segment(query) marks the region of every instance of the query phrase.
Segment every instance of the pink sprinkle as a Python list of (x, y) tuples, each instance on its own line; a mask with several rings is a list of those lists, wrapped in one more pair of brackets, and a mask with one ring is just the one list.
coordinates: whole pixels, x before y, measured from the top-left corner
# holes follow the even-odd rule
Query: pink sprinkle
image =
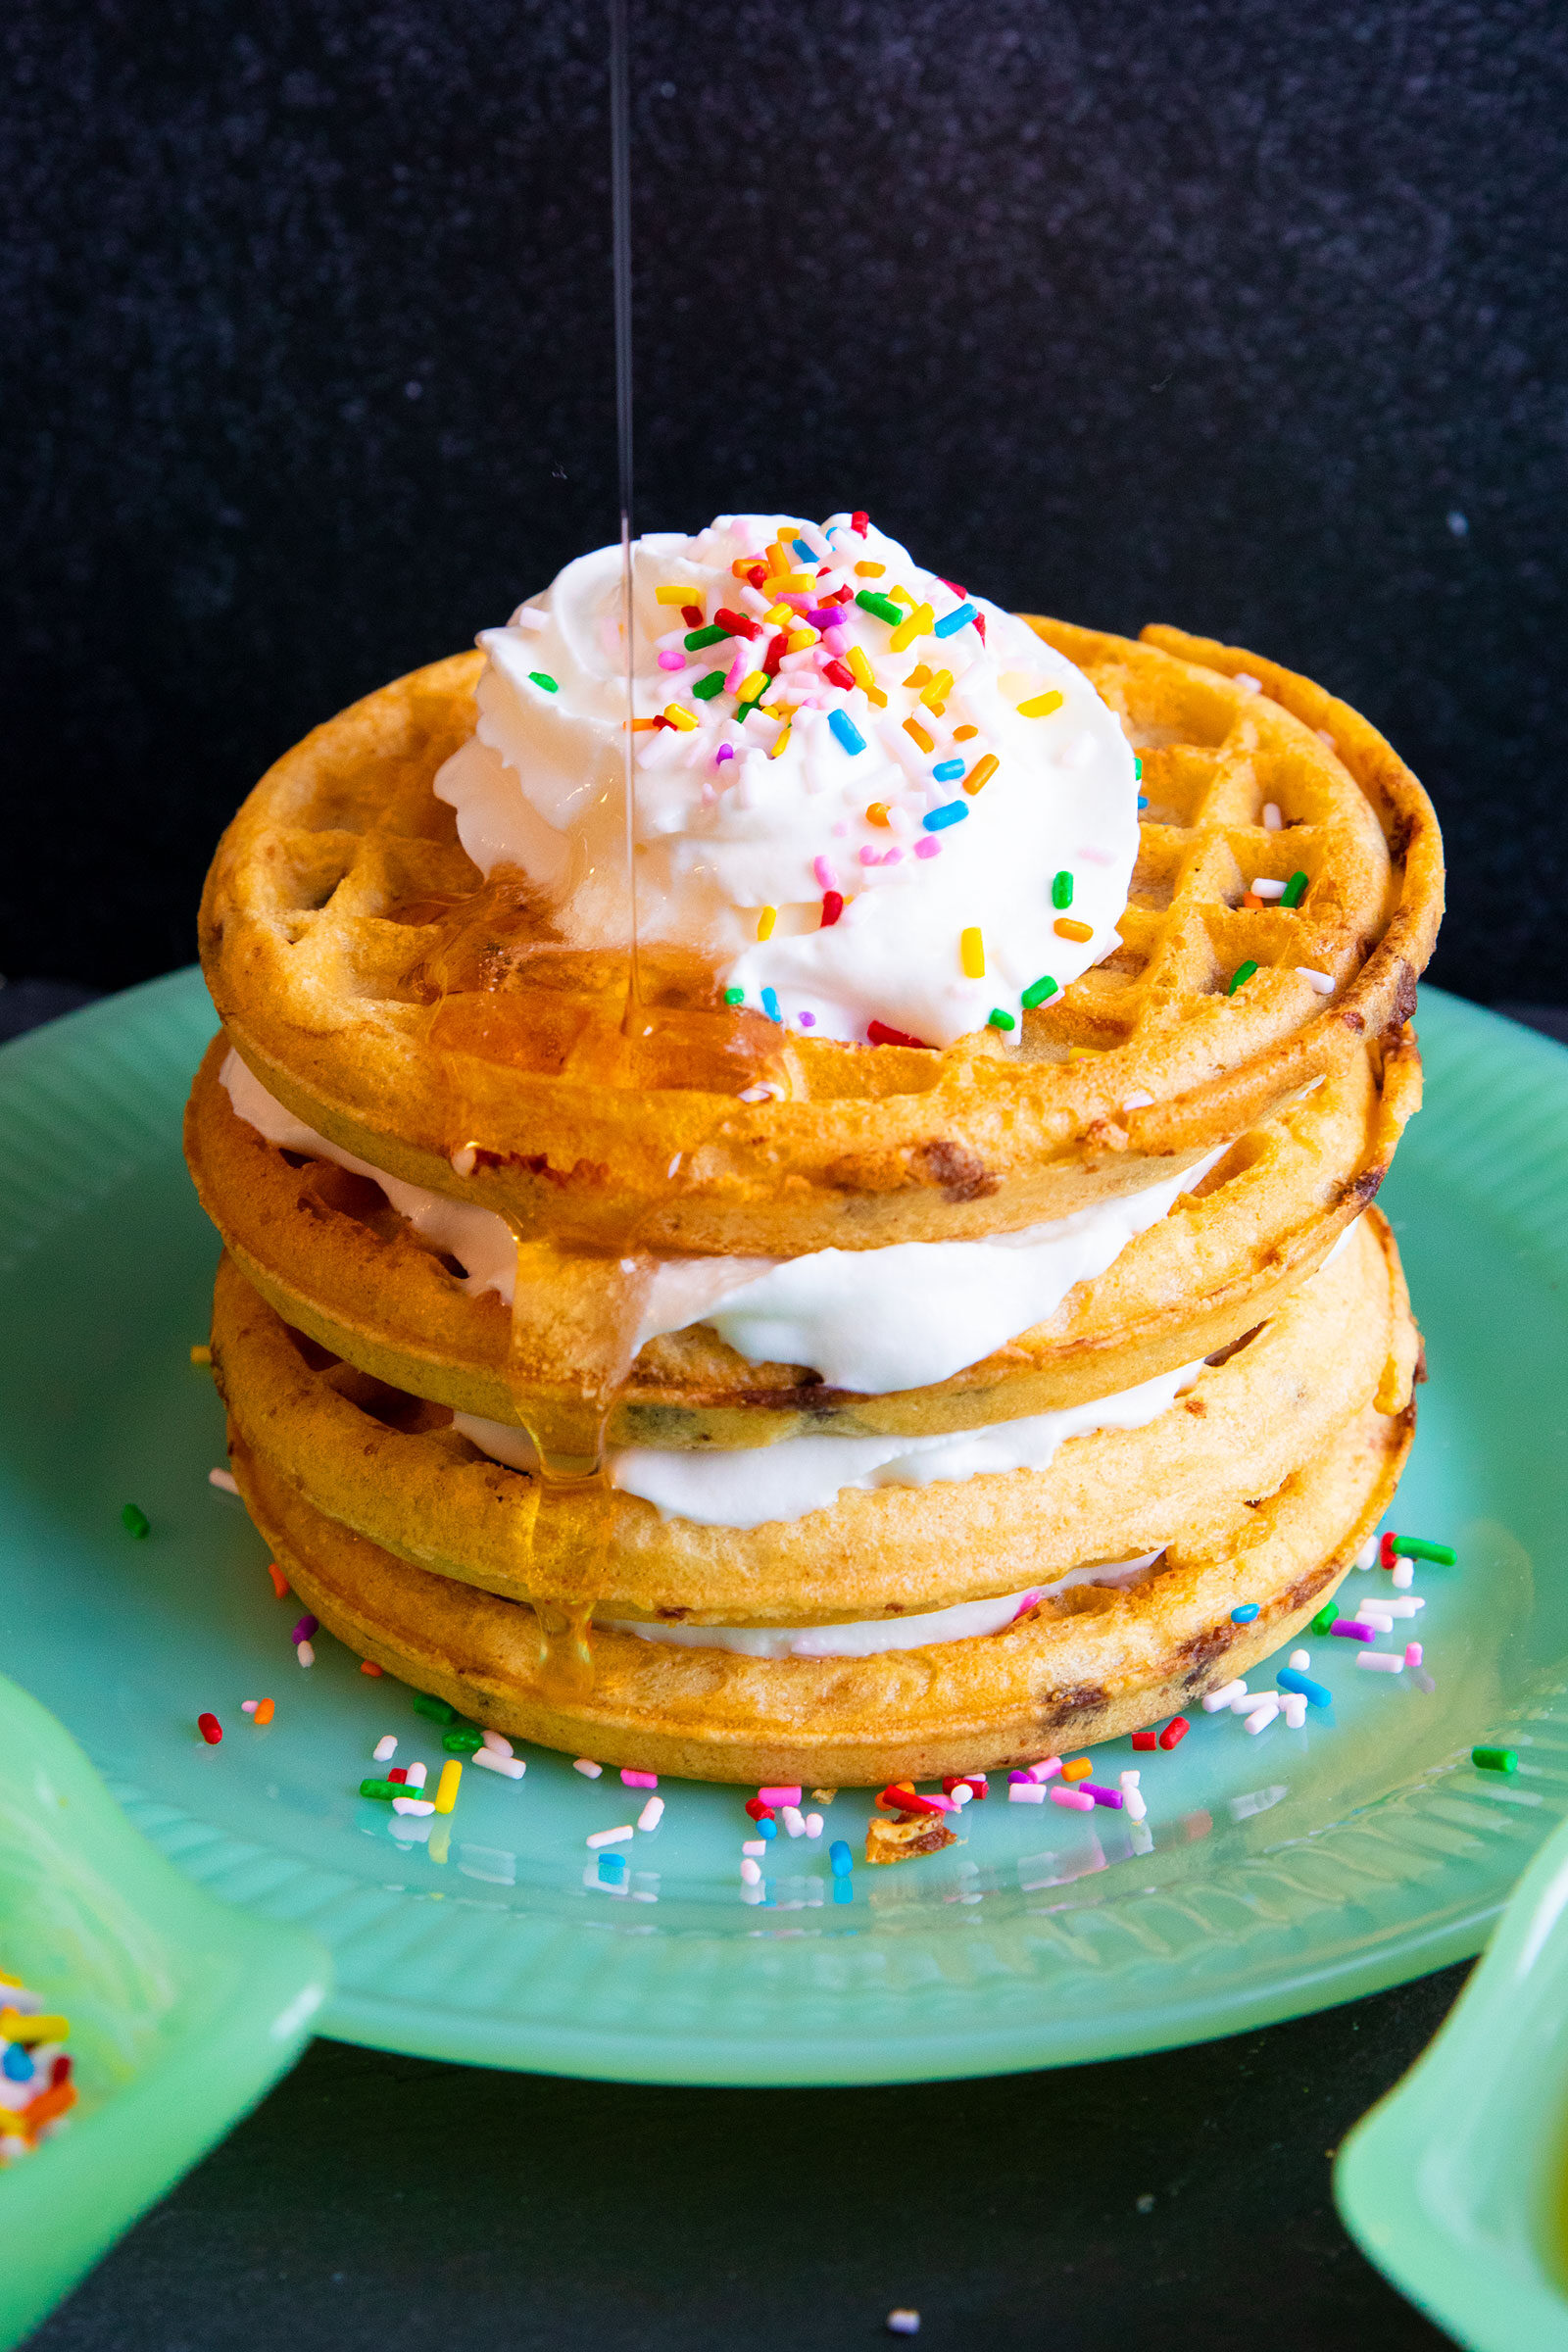
[(1054, 1778), (1061, 1770), (1061, 1759), (1055, 1755), (1046, 1759), (1040, 1760), (1027, 1768), (1028, 1777), (1034, 1782), (1043, 1784)]
[(876, 866), (882, 862), (879, 853), (869, 845), (862, 845), (858, 852), (858, 858), (862, 866)]
[(668, 671), (683, 669), (686, 665), (685, 654), (672, 648), (660, 652), (658, 659), (659, 666), (662, 669)]
[(894, 865), (902, 861), (903, 853), (901, 849), (894, 847), (883, 854), (880, 861), (883, 866), (889, 866)]
[(842, 657), (848, 650), (850, 642), (847, 632), (841, 625), (831, 625), (823, 631), (822, 643), (831, 657), (836, 658)]
[(1015, 1613), (1015, 1619), (1025, 1614), (1038, 1603), (1041, 1593), (1039, 1590), (1032, 1590), (1020, 1596)]
[(658, 1788), (658, 1776), (644, 1772), (622, 1769), (620, 1776), (621, 1782), (625, 1787), (653, 1789)]
[(715, 765), (721, 764), (725, 761), (734, 760), (736, 756), (734, 746), (727, 744), (722, 744), (718, 749), (715, 755)]
[(1407, 1644), (1405, 1651), (1405, 1659), (1406, 1665), (1413, 1668), (1421, 1665), (1423, 1661), (1423, 1645), (1417, 1642)]
[(815, 1024), (815, 1015), (811, 1011), (803, 1009), (798, 1013), (797, 1018), (799, 1025), (804, 1028), (813, 1028)]
[(933, 836), (927, 835), (915, 845), (914, 854), (918, 858), (930, 858), (941, 855), (941, 845)]
[(1048, 1790), (1052, 1801), (1068, 1808), (1089, 1812), (1095, 1810), (1095, 1799), (1074, 1787), (1056, 1786)]
[(760, 1802), (780, 1809), (785, 1806), (799, 1806), (802, 1793), (801, 1786), (760, 1787), (757, 1792)]
[(812, 871), (821, 889), (825, 892), (838, 889), (839, 885), (837, 873), (829, 860), (824, 857), (819, 856), (813, 860)]
[(742, 642), (724, 681), (724, 691), (733, 693), (744, 677), (746, 661), (745, 641)]

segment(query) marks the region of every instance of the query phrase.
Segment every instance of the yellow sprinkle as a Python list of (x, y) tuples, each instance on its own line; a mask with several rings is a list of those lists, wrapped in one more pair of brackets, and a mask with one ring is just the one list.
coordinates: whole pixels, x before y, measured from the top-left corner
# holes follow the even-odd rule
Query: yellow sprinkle
[(682, 706), (672, 703), (664, 708), (663, 715), (671, 724), (682, 731), (694, 731), (699, 723), (697, 717)]
[(787, 640), (786, 651), (792, 654), (805, 650), (818, 641), (818, 632), (812, 627), (799, 627), (792, 631)]
[(1068, 1048), (1068, 1061), (1078, 1061), (1083, 1059), (1100, 1057), (1103, 1050), (1090, 1048), (1079, 1045), (1073, 1045)]
[(700, 603), (702, 592), (695, 587), (676, 585), (661, 585), (656, 590), (656, 600), (660, 605), (680, 607)]
[(970, 796), (976, 795), (996, 772), (1000, 764), (998, 757), (993, 754), (987, 754), (977, 760), (975, 766), (963, 780), (963, 789)]
[(901, 584), (893, 587), (887, 592), (892, 599), (913, 608), (915, 600), (908, 590)]
[(70, 2024), (68, 2018), (58, 2014), (38, 2014), (24, 2016), (13, 2007), (0, 2008), (0, 2036), (7, 2040), (27, 2043), (60, 2041), (70, 2037)]
[(754, 556), (733, 560), (731, 566), (732, 574), (736, 579), (744, 581), (761, 559)]
[(1059, 691), (1050, 690), (1019, 705), (1018, 714), (1027, 717), (1042, 717), (1050, 714), (1062, 706), (1064, 698)]
[(1067, 940), (1081, 943), (1091, 940), (1093, 936), (1092, 926), (1070, 917), (1058, 916), (1053, 925), (1055, 935)]
[(874, 685), (874, 675), (864, 651), (860, 646), (851, 646), (846, 658), (853, 674), (862, 687), (868, 690)]
[(972, 725), (965, 725), (955, 728), (954, 733), (954, 742), (961, 742), (972, 739), (978, 734), (978, 728)]
[(1060, 1778), (1069, 1784), (1088, 1778), (1092, 1768), (1091, 1760), (1086, 1759), (1078, 1759), (1062, 1765)]
[(787, 546), (797, 540), (801, 535), (800, 527), (791, 525), (784, 525), (779, 527), (778, 538), (780, 544)]
[(867, 822), (876, 827), (887, 827), (890, 821), (886, 803), (875, 802), (867, 806), (865, 812)]
[(910, 735), (922, 752), (929, 753), (934, 749), (934, 739), (918, 721), (911, 717), (905, 719), (904, 730)]
[(919, 698), (921, 704), (939, 713), (944, 707), (946, 698), (954, 683), (953, 673), (946, 669), (939, 670), (922, 691)]
[(450, 1814), (454, 1809), (463, 1773), (463, 1763), (456, 1757), (449, 1759), (443, 1766), (433, 1802), (435, 1811), (439, 1814)]
[(854, 567), (857, 575), (869, 578), (878, 578), (885, 574), (885, 565), (879, 563), (867, 562), (858, 562)]
[(786, 722), (767, 755), (770, 760), (779, 758), (786, 748), (790, 739), (791, 731), (791, 724)]
[(776, 908), (769, 905), (761, 910), (758, 921), (757, 938), (759, 942), (766, 942), (772, 935), (776, 920)]
[(794, 608), (781, 603), (775, 603), (768, 609), (763, 617), (767, 623), (788, 627), (793, 625), (797, 617)]
[(759, 669), (747, 674), (737, 690), (737, 704), (743, 708), (757, 700), (768, 682), (765, 671)]
[(212, 1360), (211, 1349), (209, 1346), (193, 1345), (190, 1348), (190, 1361), (193, 1366), (209, 1366)]
[(962, 971), (966, 977), (976, 979), (985, 977), (986, 965), (982, 930), (978, 927), (967, 927), (960, 934), (960, 957)]
[(922, 604), (912, 610), (906, 618), (895, 627), (890, 640), (890, 650), (901, 654), (917, 637), (928, 633), (934, 626), (934, 609), (928, 604)]

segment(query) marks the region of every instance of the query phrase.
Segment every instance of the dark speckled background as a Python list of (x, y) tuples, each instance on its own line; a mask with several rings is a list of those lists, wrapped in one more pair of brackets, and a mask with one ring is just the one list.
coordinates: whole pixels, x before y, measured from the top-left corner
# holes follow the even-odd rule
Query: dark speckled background
[[(692, 527), (727, 504), (867, 505), (934, 566), (1007, 599), (1128, 630), (1154, 615), (1232, 637), (1313, 672), (1374, 716), (1432, 786), (1449, 838), (1453, 905), (1434, 976), (1483, 999), (1568, 999), (1558, 730), (1568, 388), (1568, 12), (1544, 0), (1466, 4), (1166, 0), (1100, 11), (1061, 0), (801, 0), (635, 4), (641, 522)], [(0, 28), (0, 362), (6, 378), (4, 721), (11, 770), (0, 968), (115, 986), (189, 957), (199, 874), (224, 816), (266, 762), (317, 719), (387, 676), (458, 646), (612, 526), (603, 14), (550, 0), (11, 0)]]

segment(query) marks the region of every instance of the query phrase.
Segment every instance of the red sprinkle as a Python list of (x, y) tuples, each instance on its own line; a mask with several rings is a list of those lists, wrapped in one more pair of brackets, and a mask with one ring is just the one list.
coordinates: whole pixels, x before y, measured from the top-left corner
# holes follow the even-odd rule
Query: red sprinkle
[(858, 535), (865, 536), (867, 532), (869, 517), (867, 511), (857, 510), (852, 513), (851, 528)]
[(692, 605), (682, 609), (682, 615), (691, 629), (696, 630), (706, 626), (705, 616), (701, 606)]
[(939, 575), (942, 584), (962, 602), (966, 601), (966, 591), (959, 585)]
[(852, 601), (853, 591), (847, 585), (837, 590), (829, 592), (821, 597), (820, 604), (824, 606), (837, 604), (846, 605)]
[(1179, 1716), (1171, 1721), (1159, 1735), (1158, 1743), (1161, 1748), (1168, 1750), (1174, 1748), (1187, 1734), (1190, 1728), (1188, 1720)]
[(268, 1573), (271, 1581), (276, 1598), (286, 1597), (290, 1590), (287, 1578), (275, 1562), (270, 1562), (268, 1568)]
[(984, 1799), (989, 1793), (988, 1783), (983, 1779), (973, 1776), (945, 1776), (943, 1782), (944, 1792), (951, 1796), (958, 1787), (968, 1787), (975, 1799)]
[(823, 895), (820, 924), (821, 928), (833, 927), (840, 919), (844, 906), (844, 900), (842, 894), (836, 891), (828, 891)]
[(940, 1815), (947, 1809), (920, 1793), (890, 1785), (881, 1791), (876, 1801), (879, 1806), (906, 1813)]
[(896, 1029), (878, 1020), (872, 1020), (868, 1025), (868, 1041), (874, 1045), (894, 1045), (924, 1050), (924, 1042), (913, 1036)]
[(389, 1781), (400, 1783), (407, 1782), (407, 1768), (394, 1766), (388, 1772), (387, 1777)]
[(843, 661), (836, 658), (823, 664), (821, 673), (824, 678), (847, 691), (852, 690), (857, 683), (854, 674)]
[(57, 2087), (71, 2079), (73, 2064), (71, 2056), (61, 2052), (53, 2059), (51, 2067), (51, 2087)]
[(770, 678), (776, 676), (786, 642), (784, 634), (781, 630), (774, 633), (764, 651), (761, 666), (765, 675)]
[(763, 1803), (760, 1798), (754, 1797), (746, 1802), (745, 1811), (754, 1821), (772, 1820), (776, 1818), (773, 1808)]
[(750, 584), (759, 590), (763, 589), (767, 576), (767, 567), (765, 562), (760, 561), (752, 566), (746, 576)]
[(1132, 1735), (1131, 1743), (1134, 1748), (1140, 1750), (1152, 1750), (1158, 1745), (1158, 1736), (1152, 1728), (1136, 1732)]
[(714, 624), (723, 628), (730, 636), (754, 640), (762, 633), (760, 622), (749, 616), (741, 614), (727, 609), (721, 608), (714, 612)]
[(984, 614), (977, 611), (974, 616), (973, 624), (984, 643), (986, 636), (986, 622)]
[(1396, 1564), (1396, 1556), (1393, 1548), (1397, 1538), (1393, 1530), (1384, 1534), (1381, 1539), (1379, 1557), (1381, 1566), (1386, 1570), (1392, 1571)]
[(221, 1741), (223, 1735), (219, 1719), (212, 1712), (202, 1712), (197, 1719), (197, 1725), (203, 1739), (209, 1744), (216, 1745)]

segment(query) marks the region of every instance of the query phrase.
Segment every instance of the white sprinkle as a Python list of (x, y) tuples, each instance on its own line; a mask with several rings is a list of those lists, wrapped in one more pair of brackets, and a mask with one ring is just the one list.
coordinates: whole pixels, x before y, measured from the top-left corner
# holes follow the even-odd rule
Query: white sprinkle
[(1356, 1622), (1370, 1626), (1381, 1632), (1391, 1632), (1394, 1624), (1393, 1614), (1373, 1602), (1362, 1603), (1356, 1612)]
[(390, 1761), (396, 1752), (398, 1744), (397, 1735), (386, 1734), (380, 1739), (373, 1749), (373, 1760), (382, 1763)]
[(1227, 1708), (1248, 1690), (1245, 1679), (1235, 1679), (1218, 1690), (1204, 1696), (1200, 1702), (1204, 1712), (1215, 1713)]
[(1009, 1784), (1008, 1801), (1012, 1803), (1028, 1803), (1041, 1804), (1046, 1800), (1047, 1790), (1046, 1785), (1026, 1781)]
[(1368, 1571), (1376, 1565), (1379, 1554), (1379, 1544), (1377, 1538), (1372, 1538), (1355, 1556), (1354, 1565), (1357, 1570)]
[(1141, 1783), (1141, 1770), (1137, 1769), (1123, 1770), (1119, 1775), (1119, 1785), (1123, 1790), (1131, 1788), (1137, 1788)]
[(742, 1847), (743, 1856), (760, 1857), (765, 1856), (767, 1849), (767, 1841), (761, 1839), (746, 1840)]
[(1246, 1719), (1245, 1728), (1248, 1734), (1255, 1736), (1272, 1723), (1281, 1711), (1280, 1701), (1273, 1697), (1266, 1697)]
[(1147, 1818), (1147, 1803), (1140, 1790), (1136, 1788), (1124, 1790), (1123, 1810), (1133, 1823), (1142, 1823)]
[(640, 1832), (650, 1833), (657, 1829), (662, 1816), (665, 1800), (656, 1794), (648, 1799), (635, 1825)]
[(1245, 1715), (1254, 1708), (1270, 1694), (1265, 1692), (1248, 1691), (1244, 1686), (1243, 1692), (1232, 1699), (1230, 1703), (1230, 1711), (1235, 1715)]
[(211, 1486), (230, 1494), (238, 1495), (239, 1490), (232, 1473), (225, 1468), (216, 1467), (209, 1471), (209, 1482)]
[(1391, 1582), (1394, 1588), (1403, 1591), (1413, 1583), (1414, 1569), (1413, 1563), (1407, 1560), (1399, 1559), (1396, 1564), (1391, 1574)]
[(255, 1714), (260, 1702), (254, 1699), (248, 1699), (241, 1702), (242, 1710), (248, 1714)]
[(1129, 1112), (1152, 1104), (1154, 1098), (1152, 1094), (1145, 1091), (1136, 1091), (1122, 1101), (1120, 1106), (1123, 1111)]
[(1386, 1595), (1374, 1604), (1390, 1619), (1409, 1618), (1417, 1614), (1425, 1605), (1424, 1597), (1411, 1594)]
[(1380, 1653), (1363, 1648), (1358, 1655), (1356, 1661), (1357, 1666), (1369, 1670), (1396, 1674), (1403, 1671), (1405, 1662), (1403, 1656), (1391, 1653)]
[(973, 1800), (974, 1792), (964, 1782), (958, 1782), (951, 1791), (955, 1805), (960, 1808)]
[(889, 2312), (885, 2325), (889, 2333), (904, 2335), (913, 2335), (919, 2332), (920, 2319), (916, 2309), (897, 2308)]
[(513, 1743), (497, 1731), (487, 1728), (482, 1731), (482, 1740), (485, 1748), (504, 1758), (513, 1758), (515, 1752)]
[(1233, 673), (1233, 683), (1249, 694), (1259, 694), (1262, 690), (1262, 682), (1250, 673), (1244, 671)]
[(473, 1752), (469, 1760), (472, 1764), (488, 1771), (515, 1781), (521, 1780), (526, 1774), (526, 1765), (523, 1760), (502, 1755), (486, 1746), (482, 1746)]
[(1297, 976), (1301, 977), (1315, 993), (1325, 996), (1333, 993), (1336, 984), (1331, 976), (1309, 967), (1296, 967)]
[(423, 1761), (416, 1761), (408, 1768), (407, 1781), (409, 1786), (416, 1788), (422, 1788), (426, 1783), (427, 1769)]
[(426, 1816), (434, 1813), (434, 1800), (404, 1796), (398, 1796), (392, 1800), (394, 1814), (406, 1816)]
[(1320, 739), (1332, 751), (1338, 751), (1337, 739), (1331, 732), (1325, 729), (1320, 728), (1315, 731)]
[(588, 1849), (596, 1851), (608, 1846), (632, 1839), (634, 1836), (633, 1824), (627, 1823), (613, 1828), (590, 1834), (585, 1840)]
[(451, 1163), (456, 1173), (466, 1178), (473, 1172), (477, 1157), (477, 1147), (470, 1143), (456, 1150), (451, 1156)]
[(761, 1873), (760, 1863), (755, 1859), (745, 1855), (740, 1864), (740, 1873), (743, 1884), (755, 1886), (760, 1883)]
[(573, 1769), (591, 1780), (596, 1780), (602, 1775), (603, 1767), (594, 1761), (584, 1758), (574, 1760)]
[(1288, 1663), (1291, 1669), (1301, 1672), (1309, 1671), (1311, 1661), (1309, 1652), (1302, 1648), (1291, 1652)]
[(1291, 1692), (1284, 1695), (1283, 1710), (1288, 1728), (1294, 1730), (1304, 1729), (1308, 1699), (1302, 1693)]
[(296, 1654), (299, 1665), (303, 1668), (313, 1667), (316, 1660), (315, 1650), (310, 1641), (306, 1640), (296, 1643)]
[(814, 1811), (806, 1816), (806, 1834), (808, 1839), (820, 1838), (823, 1829), (823, 1820), (820, 1814)]
[(800, 1838), (805, 1833), (805, 1820), (797, 1805), (785, 1805), (782, 1809), (781, 1817), (788, 1836), (792, 1838)]
[(1276, 900), (1283, 897), (1287, 884), (1278, 880), (1265, 877), (1256, 877), (1250, 886), (1254, 896), (1266, 900)]
[(1262, 812), (1262, 821), (1264, 828), (1274, 832), (1283, 828), (1282, 812), (1276, 804), (1270, 803), (1263, 806)]
[(758, 1103), (774, 1100), (774, 1089), (764, 1084), (759, 1084), (740, 1093), (738, 1100), (745, 1103)]

